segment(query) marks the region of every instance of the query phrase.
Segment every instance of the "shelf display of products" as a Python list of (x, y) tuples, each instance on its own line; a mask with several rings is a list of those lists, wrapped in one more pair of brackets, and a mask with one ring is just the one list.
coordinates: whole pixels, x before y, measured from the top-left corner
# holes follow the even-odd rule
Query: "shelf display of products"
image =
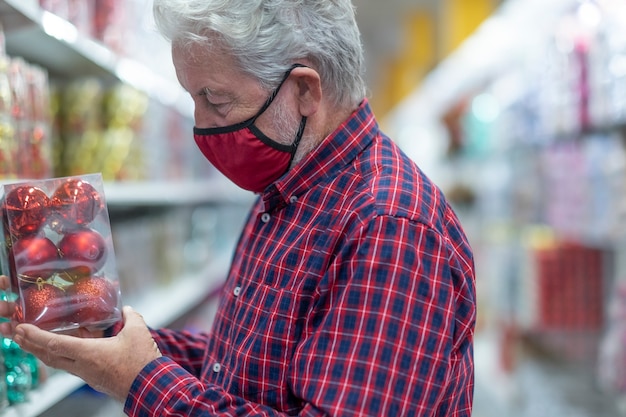
[(151, 99), (143, 92), (123, 82), (107, 84), (95, 77), (88, 77), (70, 82), (50, 82), (47, 73), (43, 68), (27, 63), (20, 57), (0, 56), (0, 88), (2, 100), (0, 107), (0, 178), (46, 178), (52, 176), (80, 175), (91, 172), (101, 172), (106, 181), (147, 181), (164, 179), (183, 180), (211, 176), (214, 170), (186, 146), (192, 125), (191, 119)]
[(147, 106), (147, 97), (142, 93), (125, 84), (119, 84), (106, 88), (97, 79), (91, 78), (73, 82), (62, 87), (54, 87), (54, 133), (55, 171), (57, 175), (78, 175), (87, 171), (100, 172), (106, 180), (145, 180), (147, 176), (143, 168), (143, 163), (140, 131)]
[[(110, 242), (115, 248), (115, 267), (124, 303), (141, 312), (149, 326), (159, 327), (192, 320), (197, 330), (203, 319), (195, 319), (207, 301), (212, 305), (226, 275), (231, 253), (252, 196), (224, 180), (198, 152), (192, 137), (191, 100), (178, 84), (173, 74), (169, 47), (151, 25), (151, 2), (147, 0), (0, 0), (1, 44), (7, 45), (0, 57), (0, 181), (4, 184), (41, 179), (101, 173), (110, 221)], [(84, 381), (66, 373), (45, 368), (48, 378), (34, 378), (39, 368), (28, 371), (25, 364), (15, 365), (17, 356), (25, 354), (9, 339), (3, 341), (11, 350), (4, 356), (5, 374), (0, 380), (0, 415), (7, 417), (35, 417), (45, 413), (84, 385)], [(150, 62), (161, 62), (158, 68), (149, 67)]]
[(0, 53), (0, 178), (43, 178), (48, 177), (52, 174), (51, 155), (51, 145), (48, 75), (44, 68), (29, 64), (20, 58), (12, 58)]
[[(626, 93), (626, 3), (615, 0), (595, 0), (538, 2), (510, 0), (478, 30), (472, 39), (428, 78), (422, 87), (387, 119), (402, 144), (418, 161), (423, 158), (427, 173), (440, 184), (465, 222), (476, 254), (479, 301), (479, 339), (484, 334), (495, 346), (498, 369), (486, 377), (502, 376), (512, 388), (500, 415), (532, 416), (545, 415), (617, 416), (626, 394), (624, 326), (626, 267), (626, 204)], [(530, 369), (546, 381), (557, 375), (577, 375), (573, 383), (556, 382), (550, 404), (538, 398), (537, 391), (522, 382)], [(437, 151), (428, 158), (419, 154), (424, 147)], [(425, 142), (408, 142), (421, 132)]]
[[(0, 165), (7, 178), (38, 178), (100, 172), (106, 181), (151, 181), (164, 179), (182, 181), (210, 177), (216, 172), (190, 145), (190, 133), (192, 129), (191, 100), (175, 80), (168, 47), (151, 26), (148, 0), (134, 0), (130, 2), (103, 0), (93, 2), (47, 1), (4, 1), (0, 2), (0, 21), (5, 28), (6, 56), (0, 64), (0, 87), (9, 93), (3, 95), (2, 135), (16, 139), (2, 141), (2, 145), (21, 158), (1, 158)], [(163, 64), (156, 69), (146, 67), (141, 60), (153, 62), (161, 55)], [(118, 48), (106, 33), (125, 34)]]

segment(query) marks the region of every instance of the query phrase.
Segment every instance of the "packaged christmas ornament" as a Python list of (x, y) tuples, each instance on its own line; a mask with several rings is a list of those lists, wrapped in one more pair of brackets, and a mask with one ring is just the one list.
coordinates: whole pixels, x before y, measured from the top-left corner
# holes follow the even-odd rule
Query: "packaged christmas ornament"
[(12, 295), (15, 299), (14, 322), (30, 323), (48, 331), (63, 331), (83, 327), (93, 330), (106, 328), (121, 319), (121, 296), (107, 207), (104, 194), (101, 174), (85, 175), (23, 182), (4, 185), (1, 206), (2, 228), (4, 239), (2, 243), (2, 273), (10, 277)]

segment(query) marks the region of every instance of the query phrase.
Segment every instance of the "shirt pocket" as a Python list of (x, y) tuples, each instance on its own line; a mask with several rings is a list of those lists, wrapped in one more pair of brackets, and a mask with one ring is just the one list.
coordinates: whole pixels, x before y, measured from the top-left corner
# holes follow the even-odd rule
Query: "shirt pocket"
[(232, 371), (231, 390), (249, 400), (273, 406), (282, 410), (291, 408), (294, 399), (290, 397), (287, 385), (287, 373), (294, 351), (301, 336), (306, 310), (305, 297), (289, 291), (254, 282), (247, 282), (240, 290), (235, 303), (234, 327), (232, 335), (233, 356), (231, 358), (229, 367)]

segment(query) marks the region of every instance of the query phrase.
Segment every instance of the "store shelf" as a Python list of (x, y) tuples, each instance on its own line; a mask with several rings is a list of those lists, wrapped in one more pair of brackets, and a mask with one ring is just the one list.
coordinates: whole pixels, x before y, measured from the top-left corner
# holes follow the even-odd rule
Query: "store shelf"
[[(124, 304), (131, 305), (135, 311), (141, 313), (148, 325), (154, 328), (162, 327), (185, 315), (219, 290), (227, 273), (229, 262), (229, 255), (225, 254), (220, 257), (216, 257), (209, 267), (196, 274), (191, 274), (180, 280), (158, 288), (151, 292), (147, 296), (133, 300), (124, 300)], [(48, 380), (39, 388), (32, 391), (29, 395), (29, 402), (15, 405), (0, 413), (1, 417), (34, 417), (39, 415), (85, 384), (81, 379), (67, 373), (54, 370)]]
[[(104, 182), (104, 190), (107, 203), (110, 209), (115, 209), (129, 207), (172, 207), (190, 205), (210, 204), (219, 205), (232, 205), (236, 206), (249, 205), (253, 202), (254, 194), (239, 188), (230, 182), (217, 178), (215, 179), (207, 179), (172, 181), (138, 181)], [(4, 184), (11, 184), (29, 181), (26, 179), (0, 179), (0, 186)]]
[[(53, 80), (62, 82), (88, 77), (97, 78), (105, 85), (123, 82), (144, 92), (153, 100), (177, 111), (184, 117), (191, 119), (193, 115), (193, 103), (188, 95), (175, 80), (161, 75), (138, 61), (117, 53), (98, 41), (85, 36), (71, 23), (41, 8), (38, 0), (0, 0), (0, 21), (5, 37), (6, 53), (11, 57), (20, 57), (29, 63), (43, 67)], [(108, 182), (104, 184), (107, 204), (111, 213), (124, 213), (127, 208), (133, 209), (141, 215), (149, 216), (153, 211), (143, 209), (156, 208), (172, 208), (207, 204), (211, 205), (242, 206), (252, 202), (254, 195), (242, 190), (218, 175), (205, 179), (137, 182)], [(223, 258), (216, 256), (209, 267), (197, 273), (190, 274), (185, 278), (178, 278), (169, 285), (154, 288), (145, 298), (124, 299), (124, 304), (128, 304), (143, 315), (148, 325), (155, 328), (165, 326), (185, 317), (189, 312), (200, 305), (220, 288), (227, 273), (230, 253), (226, 247)], [(1, 417), (35, 417), (44, 413), (56, 404), (62, 404), (64, 399), (85, 384), (81, 379), (63, 372), (51, 370), (49, 379), (40, 387), (30, 392), (28, 402), (16, 405), (0, 413)], [(23, 180), (4, 180), (0, 183), (13, 183)]]
[(51, 75), (67, 79), (81, 78), (87, 76), (97, 77), (104, 82), (122, 81), (146, 93), (152, 98), (169, 107), (175, 108), (185, 116), (192, 117), (193, 109), (191, 100), (181, 87), (174, 81), (159, 75), (141, 63), (115, 53), (102, 44), (81, 34), (73, 24), (55, 15), (40, 8), (36, 0), (0, 0), (0, 22), (5, 32), (7, 53), (11, 56), (19, 56), (31, 63), (44, 67)]
[[(207, 179), (186, 180), (174, 181), (132, 181), (104, 182), (104, 191), (109, 208), (114, 209), (129, 207), (172, 207), (205, 204), (222, 204), (239, 206), (244, 205), (250, 205), (254, 199), (254, 194), (244, 190), (227, 181), (220, 178)], [(29, 181), (25, 179), (0, 179), (0, 187), (4, 184), (13, 184)]]
[[(602, 358), (600, 334), (612, 331), (607, 312), (624, 311), (624, 303), (617, 303), (613, 283), (625, 274), (623, 200), (624, 157), (623, 96), (614, 85), (624, 85), (624, 71), (614, 71), (610, 64), (626, 50), (623, 2), (564, 0), (508, 0), (456, 51), (440, 64), (386, 121), (388, 133), (418, 160), (433, 149), (426, 172), (446, 191), (471, 188), (476, 198), (472, 204), (457, 204), (475, 253), (482, 333), (475, 338), (476, 387), (474, 417), (508, 416), (512, 417), (563, 416), (593, 417), (626, 415), (613, 391), (623, 389), (625, 378), (618, 373), (625, 354), (620, 343), (610, 344), (611, 358)], [(597, 371), (600, 359), (619, 370), (608, 380)]]
[(23, 1), (2, 0), (0, 3), (0, 20), (4, 30), (8, 32), (22, 28), (33, 24), (37, 17), (36, 17), (40, 10), (39, 3), (35, 0), (21, 0)]
[(461, 97), (483, 87), (486, 82), (507, 70), (523, 64), (524, 54), (519, 51), (526, 51), (540, 43), (554, 27), (555, 21), (566, 11), (578, 4), (579, 0), (509, 0), (503, 2), (496, 12), (483, 23), (462, 45), (439, 64), (425, 79), (420, 86), (391, 112), (388, 123), (401, 131), (432, 117), (438, 117)]
[(48, 408), (59, 401), (84, 384), (84, 382), (78, 378), (69, 374), (59, 372), (52, 375), (49, 378), (40, 388), (32, 391), (29, 395), (29, 402), (15, 405), (0, 413), (1, 417), (24, 417), (37, 416), (43, 412)]
[(135, 311), (140, 312), (148, 325), (153, 328), (159, 328), (169, 325), (176, 319), (182, 317), (187, 313), (217, 292), (220, 288), (228, 272), (230, 253), (226, 250), (223, 255), (215, 258), (205, 270), (195, 274), (190, 274), (185, 278), (173, 281), (170, 285), (162, 286), (151, 291), (149, 296), (133, 300), (125, 300), (125, 304), (131, 305)]
[(517, 355), (523, 355), (515, 372), (506, 372), (500, 368), (494, 358), (499, 358), (498, 336), (489, 331), (476, 333), (475, 344), (476, 384), (474, 408), (474, 417), (534, 417), (541, 416), (562, 417), (568, 416), (587, 417), (613, 417), (621, 415), (617, 409), (617, 399), (611, 394), (602, 392), (586, 371), (575, 364), (570, 364), (551, 360), (525, 352), (521, 348)]
[(105, 183), (104, 187), (107, 202), (110, 207), (139, 206), (174, 206), (200, 204), (249, 204), (252, 200), (253, 194), (245, 191), (224, 180), (219, 178), (213, 179), (186, 181), (140, 182), (123, 182)]

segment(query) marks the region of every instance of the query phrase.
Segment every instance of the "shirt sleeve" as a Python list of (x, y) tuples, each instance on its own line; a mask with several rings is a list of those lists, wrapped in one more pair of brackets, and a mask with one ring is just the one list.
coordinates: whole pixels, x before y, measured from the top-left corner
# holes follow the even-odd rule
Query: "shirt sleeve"
[(240, 397), (227, 393), (219, 386), (208, 384), (202, 384), (198, 379), (187, 372), (170, 358), (163, 356), (147, 365), (134, 381), (124, 407), (124, 413), (130, 417), (180, 416), (186, 417), (231, 416), (280, 416), (284, 415), (261, 405), (249, 402)]
[[(391, 216), (378, 216), (342, 244), (318, 291), (315, 305), (309, 314), (303, 335), (289, 364), (288, 383), (295, 396), (302, 399), (301, 416), (379, 416), (404, 415), (450, 417), (470, 417), (473, 392), (473, 369), (472, 342), (475, 317), (472, 267), (455, 252), (456, 244), (450, 243), (436, 231), (420, 223)], [(133, 383), (124, 411), (129, 417), (173, 415), (180, 416), (280, 416), (279, 412), (226, 392), (219, 386), (203, 383), (171, 358), (165, 356), (148, 364)], [(185, 357), (180, 347), (178, 355)]]
[(186, 331), (177, 331), (166, 329), (160, 329), (158, 330), (151, 330), (152, 334), (162, 354), (170, 358), (192, 375), (198, 377), (200, 374), (207, 342), (209, 336), (205, 333), (194, 333)]

